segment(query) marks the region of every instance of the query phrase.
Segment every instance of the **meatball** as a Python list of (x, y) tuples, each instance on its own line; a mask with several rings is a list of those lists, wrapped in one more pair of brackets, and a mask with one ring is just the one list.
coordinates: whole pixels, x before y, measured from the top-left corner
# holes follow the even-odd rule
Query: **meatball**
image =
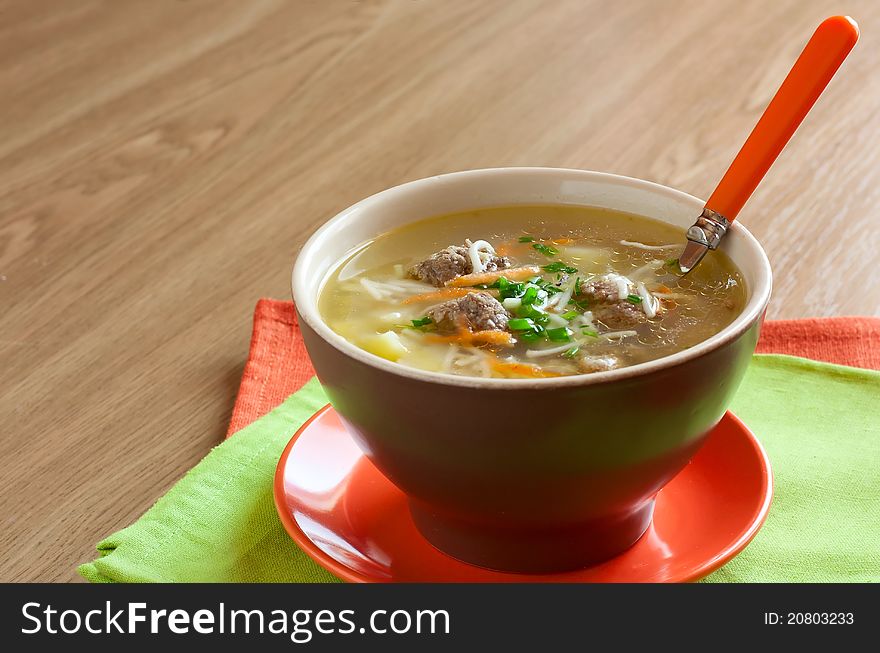
[[(588, 301), (591, 310), (595, 319), (611, 330), (628, 330), (646, 322), (649, 318), (640, 303), (632, 303), (627, 298), (621, 299), (618, 279), (625, 280), (627, 285), (627, 294), (634, 294), (635, 288), (627, 278), (614, 275), (609, 275), (582, 285), (577, 296)], [(655, 309), (658, 313), (661, 309), (659, 303), (654, 300), (655, 304)]]
[(462, 297), (444, 302), (428, 310), (427, 314), (440, 332), (452, 332), (465, 327), (473, 331), (496, 330), (506, 330), (509, 316), (501, 303), (489, 294), (482, 292), (475, 292)]
[[(408, 275), (436, 286), (442, 286), (447, 282), (459, 276), (473, 272), (473, 267), (466, 247), (453, 245), (433, 254), (429, 258), (414, 265), (408, 271)], [(509, 268), (511, 264), (509, 258), (492, 255), (485, 263), (485, 271), (494, 271)]]
[(605, 325), (608, 329), (615, 330), (626, 330), (634, 328), (636, 325), (645, 323), (648, 319), (640, 305), (634, 304), (627, 301), (619, 301), (615, 303), (604, 305), (594, 308), (593, 313), (595, 319)]
[(599, 304), (614, 303), (620, 301), (618, 284), (614, 281), (603, 278), (580, 285), (580, 291), (577, 296), (585, 299), (591, 304)]

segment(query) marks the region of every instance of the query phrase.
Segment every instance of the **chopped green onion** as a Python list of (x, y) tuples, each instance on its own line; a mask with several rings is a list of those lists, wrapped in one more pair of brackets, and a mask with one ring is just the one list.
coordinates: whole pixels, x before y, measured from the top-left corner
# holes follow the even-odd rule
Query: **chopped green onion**
[(524, 295), (523, 293), (522, 298), (522, 305), (529, 305), (534, 304), (538, 296), (538, 288), (534, 286), (530, 286), (525, 289)]
[(586, 336), (591, 337), (598, 338), (598, 332), (594, 330), (592, 330), (586, 327), (582, 327), (582, 334)]
[(680, 259), (676, 258), (670, 258), (665, 260), (665, 265), (668, 266), (672, 267), (678, 265)]
[(433, 323), (433, 321), (429, 316), (425, 316), (418, 319), (411, 320), (412, 326), (416, 328), (420, 328), (428, 325)]
[(521, 296), (525, 291), (525, 285), (522, 283), (512, 282), (503, 277), (499, 277), (490, 287), (499, 289), (499, 292), (501, 299)]
[(531, 319), (536, 324), (541, 325), (546, 324), (549, 320), (549, 316), (547, 313), (531, 304), (523, 304), (517, 309), (516, 313), (518, 317)]
[(561, 315), (562, 318), (570, 321), (571, 320), (579, 315), (578, 311), (573, 310), (565, 313)]
[(626, 301), (627, 301), (633, 304), (639, 304), (642, 302), (642, 298), (639, 295), (631, 294), (627, 296)]
[(569, 305), (573, 305), (577, 307), (577, 308), (581, 310), (586, 311), (590, 303), (586, 300), (575, 300), (573, 299), (569, 301)]
[(563, 353), (562, 356), (566, 358), (572, 358), (579, 352), (580, 348), (579, 346), (574, 346)]
[(516, 336), (526, 342), (535, 342), (539, 340), (543, 337), (543, 334), (538, 332), (532, 331), (526, 331)]
[(558, 287), (551, 282), (540, 277), (538, 277), (530, 282), (537, 286), (549, 294), (555, 294), (563, 291)]
[(505, 289), (499, 292), (502, 299), (519, 297), (522, 296), (525, 291), (524, 285), (520, 283), (511, 284)]
[(529, 243), (534, 241), (533, 237), (529, 235), (525, 235), (520, 237), (518, 239), (520, 243)]
[(534, 249), (547, 256), (550, 257), (554, 256), (558, 254), (558, 250), (556, 248), (540, 243), (534, 243), (532, 246)]
[(574, 290), (574, 294), (576, 295), (580, 295), (581, 293), (581, 278), (577, 276), (575, 283)]
[(560, 261), (557, 261), (550, 264), (542, 266), (545, 271), (558, 273), (562, 272), (566, 273), (571, 274), (578, 272), (577, 268), (571, 267)]
[(547, 337), (552, 341), (557, 342), (569, 342), (571, 339), (571, 335), (572, 331), (566, 327), (558, 327), (560, 328), (548, 329), (546, 332)]
[(516, 331), (520, 331), (531, 330), (535, 326), (532, 320), (524, 318), (513, 318), (508, 321), (508, 325), (510, 329)]

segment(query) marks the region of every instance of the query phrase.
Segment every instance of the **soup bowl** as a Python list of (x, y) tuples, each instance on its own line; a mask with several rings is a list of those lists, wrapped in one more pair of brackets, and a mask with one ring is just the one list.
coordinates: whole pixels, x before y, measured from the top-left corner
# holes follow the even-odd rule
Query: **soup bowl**
[(685, 351), (629, 367), (587, 375), (534, 379), (473, 378), (414, 369), (380, 358), (348, 342), (325, 323), (318, 309), (318, 298), (327, 277), (353, 250), (389, 230), (435, 215), (503, 205), (550, 204), (608, 208), (647, 216), (681, 227), (682, 235), (700, 213), (705, 203), (680, 191), (646, 181), (590, 171), (543, 168), (502, 168), (458, 172), (414, 181), (380, 192), (341, 212), (318, 229), (301, 250), (292, 274), (293, 295), (306, 347), (331, 403), (371, 462), (407, 495), (413, 519), (420, 532), (440, 550), (470, 563), (507, 571), (548, 572), (580, 567), (614, 556), (634, 544), (650, 524), (656, 494), (690, 459), (725, 412), (753, 354), (771, 289), (771, 269), (766, 255), (754, 237), (739, 223), (734, 223), (721, 246), (742, 273), (748, 291), (744, 310), (722, 331)]

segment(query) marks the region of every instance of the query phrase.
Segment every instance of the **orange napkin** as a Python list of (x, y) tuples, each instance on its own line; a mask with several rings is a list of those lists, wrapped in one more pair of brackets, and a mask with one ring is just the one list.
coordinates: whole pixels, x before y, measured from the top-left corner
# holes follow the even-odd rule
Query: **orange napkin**
[[(261, 299), (256, 306), (249, 356), (244, 370), (227, 437), (269, 412), (312, 377), (314, 370), (307, 355), (292, 302)], [(758, 353), (788, 354), (837, 364), (880, 370), (880, 318), (856, 317), (836, 317), (772, 321), (765, 322), (757, 349)]]

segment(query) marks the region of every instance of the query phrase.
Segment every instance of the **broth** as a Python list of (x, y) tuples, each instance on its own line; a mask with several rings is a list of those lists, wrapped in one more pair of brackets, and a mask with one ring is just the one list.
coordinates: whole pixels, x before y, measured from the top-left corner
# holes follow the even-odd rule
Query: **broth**
[[(743, 277), (724, 253), (711, 251), (691, 273), (682, 277), (675, 258), (684, 245), (684, 230), (660, 221), (613, 210), (565, 206), (516, 206), (462, 212), (426, 219), (386, 233), (358, 249), (335, 269), (323, 286), (318, 308), (330, 328), (357, 346), (402, 365), (449, 374), (510, 378), (554, 377), (603, 371), (645, 362), (682, 351), (719, 332), (739, 314), (747, 301)], [(413, 266), (452, 245), (460, 246), (419, 267)]]

